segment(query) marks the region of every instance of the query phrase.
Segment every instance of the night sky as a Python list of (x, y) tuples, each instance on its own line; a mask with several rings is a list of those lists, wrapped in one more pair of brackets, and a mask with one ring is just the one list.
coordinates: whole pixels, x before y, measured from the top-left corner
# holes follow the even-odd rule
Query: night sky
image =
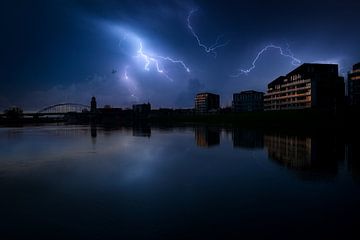
[[(96, 96), (100, 105), (109, 104), (114, 107), (128, 107), (135, 103), (150, 102), (155, 107), (192, 107), (194, 95), (201, 90), (220, 93), (222, 106), (230, 105), (233, 92), (251, 89), (265, 91), (268, 83), (280, 75), (284, 75), (301, 63), (308, 62), (338, 63), (341, 74), (345, 74), (353, 64), (360, 61), (360, 34), (359, 27), (360, 1), (351, 0), (309, 1), (261, 1), (257, 0), (233, 1), (162, 1), (158, 0), (58, 1), (9, 1), (0, 2), (1, 34), (0, 43), (1, 63), (0, 111), (12, 105), (18, 105), (27, 110), (36, 110), (48, 105), (64, 102), (71, 102), (88, 104), (92, 95)], [(263, 51), (252, 69), (252, 64), (258, 53), (268, 45), (272, 46)]]

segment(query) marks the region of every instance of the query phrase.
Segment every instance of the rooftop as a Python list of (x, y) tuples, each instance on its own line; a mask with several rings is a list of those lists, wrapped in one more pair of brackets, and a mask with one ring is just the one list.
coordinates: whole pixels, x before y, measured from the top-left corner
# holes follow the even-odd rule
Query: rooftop
[(280, 84), (287, 78), (289, 79), (291, 75), (300, 74), (304, 74), (317, 72), (317, 75), (325, 75), (334, 74), (338, 75), (338, 65), (336, 64), (331, 64), (311, 63), (305, 63), (291, 71), (285, 76), (281, 76), (277, 78), (268, 84), (268, 86), (271, 86)]
[(242, 91), (239, 93), (234, 93), (237, 94), (265, 94), (263, 92), (252, 90), (245, 90), (247, 91)]
[(220, 96), (218, 94), (207, 92), (201, 92), (196, 94), (197, 96), (200, 95), (215, 95)]

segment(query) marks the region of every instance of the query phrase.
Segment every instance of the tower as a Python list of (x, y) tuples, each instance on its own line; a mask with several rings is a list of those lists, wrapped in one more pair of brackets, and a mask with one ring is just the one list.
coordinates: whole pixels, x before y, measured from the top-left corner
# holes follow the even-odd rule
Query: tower
[(91, 100), (91, 111), (92, 113), (96, 112), (97, 108), (96, 98), (93, 96)]

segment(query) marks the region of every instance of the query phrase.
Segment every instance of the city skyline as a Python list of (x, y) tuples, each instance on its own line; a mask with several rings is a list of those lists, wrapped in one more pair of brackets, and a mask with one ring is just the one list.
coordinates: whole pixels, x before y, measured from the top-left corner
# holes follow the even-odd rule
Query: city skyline
[(13, 23), (3, 27), (6, 37), (1, 40), (3, 51), (3, 79), (0, 94), (0, 107), (4, 109), (11, 105), (19, 105), (26, 109), (38, 109), (44, 106), (66, 101), (87, 103), (90, 96), (96, 96), (100, 106), (108, 104), (121, 107), (130, 106), (134, 103), (151, 102), (154, 107), (192, 107), (194, 96), (199, 92), (216, 92), (222, 96), (222, 105), (231, 105), (232, 93), (252, 89), (265, 92), (267, 84), (278, 76), (283, 75), (305, 62), (330, 63), (339, 64), (340, 74), (344, 76), (360, 58), (359, 33), (344, 35), (357, 27), (355, 16), (351, 12), (360, 9), (360, 4), (354, 1), (318, 3), (305, 2), (295, 8), (291, 4), (281, 1), (276, 1), (272, 4), (261, 1), (238, 3), (234, 1), (209, 3), (204, 1), (137, 1), (113, 1), (105, 3), (98, 1), (61, 1), (59, 5), (37, 0), (34, 4), (24, 2), (16, 3), (8, 2), (4, 4), (2, 16)]
[[(303, 81), (311, 81), (311, 75), (302, 75), (306, 69), (315, 73), (314, 77), (318, 74), (323, 74), (320, 69), (324, 69), (328, 68), (333, 70), (327, 72), (333, 76), (327, 75), (320, 77), (328, 84), (332, 83), (334, 77), (339, 80), (334, 89), (340, 95), (338, 96), (342, 103), (340, 105), (349, 106), (351, 105), (358, 106), (358, 103), (354, 103), (349, 100), (355, 96), (358, 96), (358, 88), (351, 87), (351, 93), (347, 94), (349, 81), (353, 80), (351, 76), (357, 76), (359, 63), (354, 64), (352, 68), (353, 70), (348, 72), (348, 76), (345, 78), (340, 75), (337, 64), (309, 63), (303, 63), (285, 76), (282, 75), (271, 81), (266, 84), (267, 88), (264, 92), (251, 89), (241, 89), (232, 93), (232, 100), (231, 104), (225, 104), (220, 100), (225, 96), (222, 96), (216, 92), (202, 91), (196, 92), (194, 96), (192, 96), (193, 106), (187, 108), (181, 107), (177, 108), (164, 106), (165, 107), (156, 107), (153, 109), (158, 109), (193, 110), (197, 111), (204, 106), (204, 109), (199, 112), (207, 112), (209, 111), (208, 107), (213, 108), (213, 111), (217, 112), (221, 109), (231, 109), (232, 112), (263, 111), (263, 104), (267, 102), (263, 95), (273, 95), (273, 85), (274, 83), (278, 84), (280, 80), (291, 81), (300, 82), (301, 85)], [(90, 104), (69, 102), (62, 102), (42, 107), (42, 109), (38, 109), (35, 111), (24, 110), (28, 113), (34, 114), (48, 111), (47, 109), (55, 110), (56, 107), (60, 107), (74, 109), (78, 112), (82, 110), (96, 109), (97, 105), (96, 96), (92, 96)], [(129, 110), (135, 106), (149, 105), (151, 110), (150, 101), (146, 102), (135, 102), (130, 105), (120, 107), (118, 106), (109, 104), (99, 105), (99, 108), (104, 109), (120, 109)], [(206, 97), (199, 102), (199, 95), (201, 99), (204, 95), (211, 95), (217, 97), (216, 103), (212, 103), (208, 106), (203, 101)], [(303, 73), (295, 76), (289, 76), (292, 74), (299, 71)], [(9, 109), (19, 108), (23, 111), (20, 106), (9, 106)], [(242, 104), (242, 110), (239, 110), (238, 104)], [(294, 97), (290, 94), (287, 98), (290, 98), (288, 100)], [(336, 98), (331, 92), (330, 96)], [(310, 106), (298, 108), (309, 108)], [(293, 91), (297, 92), (296, 87)], [(276, 109), (267, 109), (271, 111)], [(263, 96), (255, 96), (259, 94)]]

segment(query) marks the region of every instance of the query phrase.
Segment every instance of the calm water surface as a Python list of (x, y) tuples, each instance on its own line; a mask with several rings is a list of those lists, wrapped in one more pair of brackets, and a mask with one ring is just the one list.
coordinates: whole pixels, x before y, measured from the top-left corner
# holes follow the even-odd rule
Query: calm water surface
[(0, 128), (0, 239), (225, 239), (246, 239), (258, 237), (265, 239), (323, 239), (328, 238), (359, 239), (360, 219), (360, 142), (356, 137), (350, 138), (328, 133), (290, 133), (275, 131), (224, 129), (213, 127), (161, 128), (140, 127), (109, 129), (92, 126), (39, 126), (16, 128)]

